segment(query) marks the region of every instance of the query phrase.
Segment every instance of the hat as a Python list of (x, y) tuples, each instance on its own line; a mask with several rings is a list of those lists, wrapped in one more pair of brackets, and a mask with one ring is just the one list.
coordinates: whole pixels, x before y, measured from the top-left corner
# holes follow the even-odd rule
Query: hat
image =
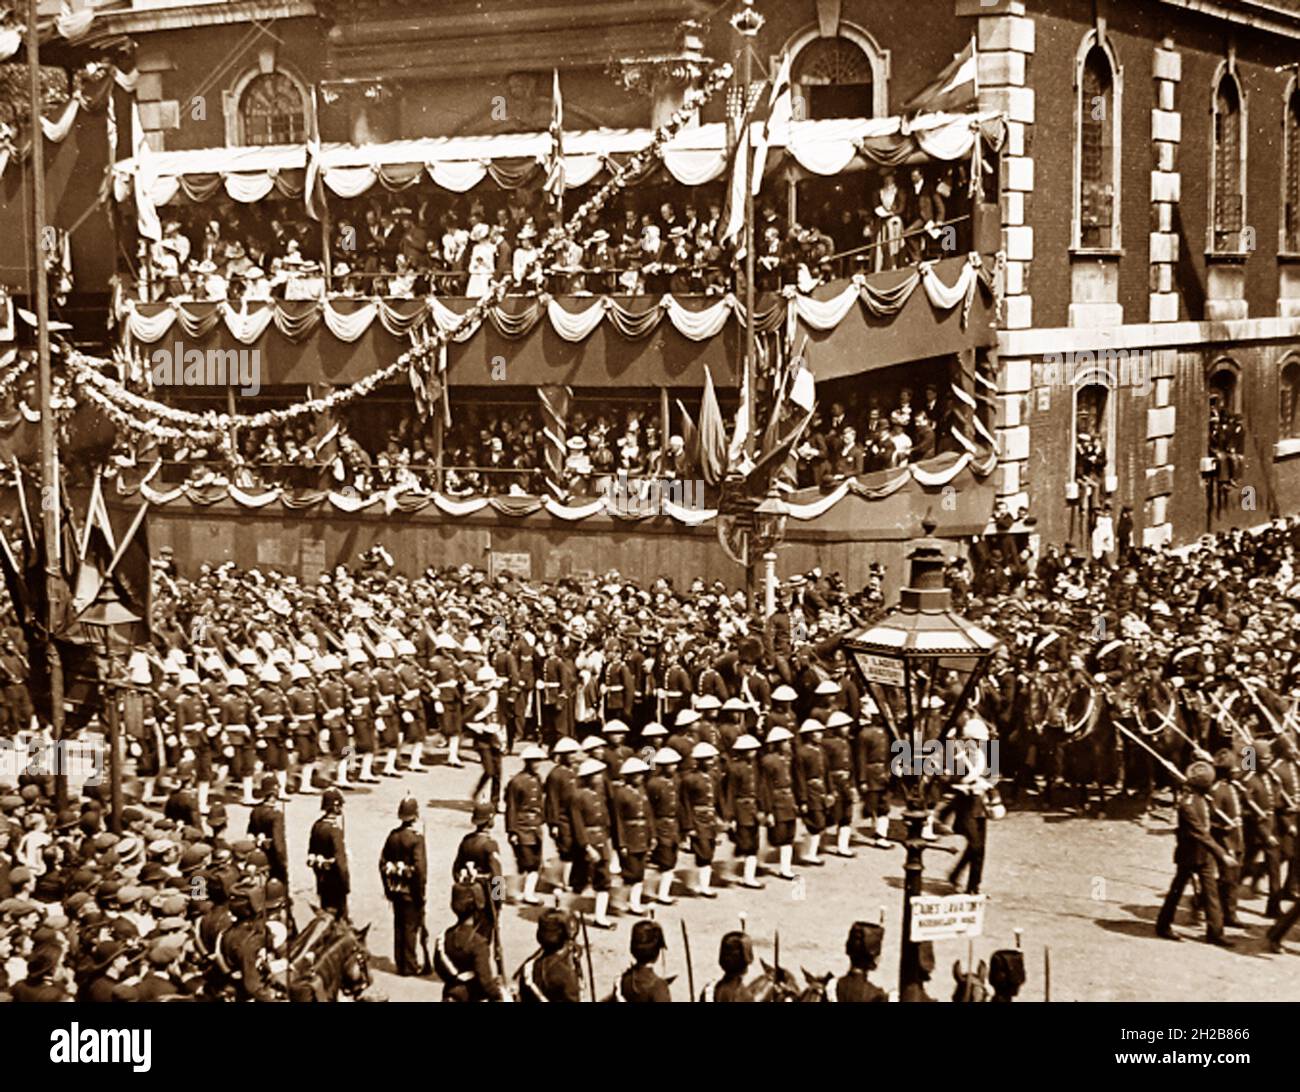
[(752, 947), (748, 936), (742, 932), (732, 931), (724, 935), (720, 943), (719, 964), (724, 971), (730, 974), (742, 973), (753, 961)]
[(745, 733), (738, 737), (732, 745), (732, 751), (748, 751), (757, 750), (761, 745), (759, 740), (751, 734)]
[(621, 720), (615, 719), (606, 723), (603, 730), (606, 735), (624, 734), (630, 731), (629, 727)]
[(681, 755), (674, 749), (665, 747), (656, 751), (653, 757), (653, 763), (656, 765), (669, 765), (681, 762)]
[(416, 818), (418, 814), (418, 803), (414, 798), (408, 796), (403, 799), (399, 805), (398, 814), (399, 821), (406, 821)]
[(597, 774), (606, 769), (606, 764), (598, 759), (588, 758), (581, 763), (576, 771), (579, 778), (585, 778)]
[(565, 913), (558, 909), (548, 909), (542, 913), (538, 920), (536, 938), (539, 945), (546, 951), (556, 951), (570, 939), (569, 920)]
[(994, 952), (990, 960), (988, 980), (996, 992), (1001, 993), (1012, 992), (1024, 983), (1026, 978), (1022, 951), (1014, 949), (1003, 949)]
[(582, 740), (581, 745), (581, 750), (585, 752), (593, 751), (602, 747), (606, 746), (606, 741), (599, 736), (589, 735)]
[(852, 961), (869, 961), (873, 967), (880, 954), (883, 942), (884, 928), (878, 924), (858, 921), (851, 926), (846, 943), (846, 953)]
[(717, 757), (719, 753), (716, 747), (712, 744), (706, 741), (701, 741), (692, 748), (691, 757), (695, 759), (705, 759)]
[(813, 693), (820, 695), (828, 695), (840, 693), (841, 688), (838, 682), (833, 679), (827, 679), (821, 680)]
[(783, 726), (777, 724), (769, 732), (765, 741), (766, 746), (772, 744), (793, 739), (793, 733)]
[(798, 699), (798, 693), (790, 686), (786, 684), (782, 684), (774, 689), (771, 696), (774, 701), (792, 702)]
[(574, 739), (566, 736), (559, 739), (552, 748), (552, 755), (555, 756), (572, 753), (576, 753), (583, 750), (582, 746)]
[(495, 820), (496, 810), (493, 804), (489, 802), (479, 802), (474, 805), (472, 811), (472, 822), (475, 827), (491, 824)]
[(625, 760), (619, 768), (619, 772), (620, 776), (625, 776), (648, 772), (650, 768), (648, 764), (636, 756), (632, 756)]
[(730, 697), (723, 703), (721, 708), (722, 712), (748, 712), (751, 707), (744, 701), (737, 697)]
[(644, 727), (641, 732), (642, 739), (650, 739), (667, 736), (668, 734), (667, 729), (657, 722), (651, 722)]
[(686, 708), (679, 711), (676, 715), (674, 721), (674, 726), (679, 727), (690, 725), (701, 719), (701, 715), (693, 709)]
[(962, 732), (964, 738), (974, 740), (985, 741), (990, 738), (990, 732), (988, 724), (979, 717), (971, 717), (963, 727)]
[(1215, 769), (1210, 763), (1202, 761), (1195, 761), (1188, 766), (1186, 773), (1186, 782), (1192, 789), (1205, 790), (1212, 785), (1215, 779)]
[(800, 734), (823, 731), (825, 727), (822, 723), (814, 718), (808, 718), (803, 721), (799, 729)]
[(336, 788), (331, 787), (324, 792), (322, 796), (322, 810), (327, 811), (336, 808), (342, 808), (344, 800), (343, 794)]
[(661, 926), (654, 920), (641, 920), (634, 924), (631, 935), (631, 953), (635, 959), (642, 961), (654, 960), (666, 946)]
[(541, 747), (535, 744), (528, 744), (522, 751), (520, 757), (523, 762), (545, 760), (547, 756), (545, 750)]
[(695, 704), (695, 708), (700, 711), (706, 711), (717, 710), (721, 708), (722, 704), (716, 696), (712, 694), (704, 694), (698, 698)]
[(852, 718), (849, 714), (841, 710), (834, 710), (829, 716), (826, 723), (827, 728), (836, 728), (853, 724)]

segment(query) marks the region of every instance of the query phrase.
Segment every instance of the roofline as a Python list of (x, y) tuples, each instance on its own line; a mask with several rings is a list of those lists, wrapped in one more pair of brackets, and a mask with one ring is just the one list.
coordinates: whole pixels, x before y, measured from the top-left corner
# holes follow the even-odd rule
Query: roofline
[(184, 3), (166, 7), (98, 12), (91, 27), (90, 37), (153, 32), (207, 26), (247, 23), (259, 21), (318, 16), (314, 0), (235, 0), (229, 3)]
[(1161, 0), (1162, 4), (1201, 14), (1227, 22), (1250, 27), (1265, 32), (1289, 38), (1300, 38), (1300, 12), (1280, 7), (1262, 0)]

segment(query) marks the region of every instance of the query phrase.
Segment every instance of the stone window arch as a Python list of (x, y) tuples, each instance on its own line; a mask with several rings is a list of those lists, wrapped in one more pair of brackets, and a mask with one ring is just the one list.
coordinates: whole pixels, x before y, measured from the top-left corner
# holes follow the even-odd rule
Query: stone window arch
[(1118, 249), (1120, 245), (1120, 207), (1122, 116), (1122, 68), (1108, 39), (1094, 30), (1086, 34), (1075, 57), (1075, 121), (1073, 227), (1073, 247), (1087, 249)]
[[(889, 114), (888, 90), (890, 54), (863, 28), (841, 21), (835, 34), (824, 35), (815, 23), (793, 36), (785, 45), (791, 57), (791, 80), (795, 101), (795, 118), (810, 119), (845, 117), (883, 117)], [(773, 72), (779, 64), (780, 57), (772, 58)]]
[(1210, 156), (1210, 229), (1209, 248), (1212, 253), (1239, 253), (1243, 248), (1243, 230), (1246, 224), (1246, 141), (1247, 137), (1246, 96), (1231, 61), (1224, 61), (1218, 68), (1212, 88), (1212, 126)]
[(1283, 135), (1281, 221), (1279, 228), (1279, 253), (1300, 254), (1300, 88), (1294, 75), (1288, 82), (1284, 98), (1283, 111)]
[(1279, 429), (1278, 436), (1280, 440), (1300, 439), (1300, 356), (1289, 354), (1282, 362), (1279, 371), (1278, 399), (1279, 411)]
[(307, 87), (296, 75), (279, 66), (268, 70), (260, 66), (241, 77), (226, 97), (227, 144), (242, 145), (303, 144), (308, 138), (311, 103)]

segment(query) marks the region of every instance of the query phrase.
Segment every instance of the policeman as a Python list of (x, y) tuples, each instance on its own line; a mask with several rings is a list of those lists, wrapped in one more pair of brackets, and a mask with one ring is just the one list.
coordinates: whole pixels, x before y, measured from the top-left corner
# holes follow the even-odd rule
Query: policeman
[(418, 815), (418, 803), (410, 796), (400, 803), (398, 812), (399, 826), (390, 833), (381, 852), (380, 865), (381, 878), (386, 896), (393, 905), (395, 960), (398, 975), (409, 976), (421, 973), (416, 952), (424, 925), (427, 872), (425, 838), (413, 828)]
[(472, 818), (473, 830), (462, 838), (452, 865), (452, 875), (455, 882), (475, 884), (482, 890), (482, 897), (479, 901), (484, 911), (486, 930), (490, 936), (495, 924), (496, 910), (502, 897), (502, 869), (498, 844), (490, 833), (496, 817), (495, 807), (486, 803), (478, 803), (473, 807)]
[(716, 850), (718, 816), (717, 799), (717, 778), (713, 763), (719, 754), (712, 744), (701, 741), (694, 746), (690, 757), (697, 767), (682, 775), (680, 786), (681, 811), (689, 825), (692, 850), (697, 868), (697, 882), (691, 893), (706, 898), (716, 898), (717, 894), (711, 887), (712, 863)]
[(573, 931), (569, 916), (559, 909), (549, 909), (542, 913), (538, 921), (536, 936), (540, 951), (527, 959), (517, 973), (520, 1000), (526, 1002), (581, 1002), (581, 978), (578, 972), (576, 953), (572, 947)]
[(610, 893), (610, 820), (605, 793), (597, 787), (597, 780), (605, 769), (605, 764), (597, 759), (587, 759), (577, 768), (578, 786), (571, 797), (570, 812), (574, 844), (574, 858), (569, 883), (575, 892), (581, 893), (590, 884), (596, 892), (593, 924), (602, 929), (613, 929), (616, 925), (608, 916)]
[(737, 856), (742, 859), (742, 887), (758, 889), (764, 886), (757, 878), (759, 839), (758, 778), (757, 753), (761, 745), (757, 738), (746, 733), (737, 738), (733, 744), (725, 775), (722, 814), (728, 825)]
[(614, 841), (619, 855), (623, 883), (630, 885), (629, 901), (631, 912), (644, 915), (646, 909), (642, 901), (647, 854), (652, 847), (651, 812), (645, 788), (645, 779), (650, 767), (637, 756), (628, 756), (619, 767), (620, 782), (613, 790)]
[(444, 985), (443, 1002), (505, 1001), (509, 999), (500, 981), (493, 973), (490, 936), (485, 933), (481, 888), (476, 884), (458, 882), (453, 885), (450, 907), (458, 920), (436, 941), (434, 958), (435, 968)]
[(724, 975), (719, 981), (707, 984), (701, 994), (701, 1002), (753, 1002), (755, 998), (744, 980), (753, 959), (752, 947), (748, 935), (738, 931), (731, 931), (724, 935), (720, 943), (719, 963)]
[(322, 814), (312, 826), (309, 837), (307, 864), (315, 874), (318, 899), (322, 909), (333, 912), (342, 919), (348, 918), (348, 896), (351, 889), (343, 824), (344, 798), (338, 788), (329, 788), (322, 796)]
[(1177, 797), (1178, 819), (1174, 860), (1176, 872), (1156, 921), (1156, 935), (1173, 940), (1182, 939), (1172, 930), (1173, 920), (1186, 885), (1195, 877), (1199, 880), (1202, 904), (1206, 919), (1208, 943), (1231, 948), (1233, 943), (1224, 936), (1222, 913), (1218, 890), (1219, 866), (1235, 867), (1238, 861), (1214, 840), (1211, 833), (1208, 795), (1215, 779), (1214, 769), (1208, 762), (1196, 761), (1188, 767), (1184, 786)]
[(661, 927), (654, 921), (638, 921), (633, 925), (630, 949), (635, 964), (620, 976), (611, 999), (616, 1002), (671, 1002), (669, 982), (654, 972), (653, 965), (666, 945)]
[(653, 846), (649, 859), (650, 864), (659, 870), (660, 876), (655, 902), (671, 906), (675, 901), (671, 895), (681, 838), (679, 789), (675, 771), (681, 760), (680, 754), (672, 748), (663, 747), (653, 755), (653, 773), (646, 782), (646, 795), (653, 823)]
[(508, 841), (514, 852), (516, 865), (523, 882), (522, 901), (530, 905), (538, 905), (541, 901), (536, 894), (541, 864), (543, 811), (543, 786), (538, 771), (540, 762), (546, 757), (542, 747), (528, 743), (521, 754), (523, 769), (512, 778), (506, 788), (505, 815), (505, 827)]
[(786, 728), (778, 724), (770, 730), (764, 743), (765, 751), (759, 761), (758, 797), (760, 823), (766, 827), (768, 843), (779, 848), (779, 877), (786, 879), (795, 879), (792, 868), (794, 831), (797, 812), (792, 780), (790, 742), (794, 735)]
[(876, 968), (883, 942), (884, 928), (877, 924), (858, 921), (851, 926), (846, 943), (846, 952), (850, 961), (850, 968), (847, 974), (838, 979), (836, 986), (836, 1000), (840, 1002), (884, 1002), (888, 1000), (886, 992), (868, 980), (869, 973)]
[(275, 775), (265, 774), (260, 784), (260, 802), (250, 811), (247, 832), (266, 856), (271, 877), (288, 885), (287, 861), (287, 847), (283, 812), (274, 803), (279, 793), (280, 783)]

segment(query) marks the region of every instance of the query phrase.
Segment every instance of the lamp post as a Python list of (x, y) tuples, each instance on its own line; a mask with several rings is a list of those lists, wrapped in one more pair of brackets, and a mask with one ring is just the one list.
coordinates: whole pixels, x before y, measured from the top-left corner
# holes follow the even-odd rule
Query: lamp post
[(790, 510), (773, 485), (762, 502), (757, 505), (753, 512), (754, 546), (756, 550), (762, 550), (762, 559), (764, 567), (764, 619), (770, 618), (776, 611), (776, 591), (777, 587), (776, 566), (776, 548), (784, 532), (785, 522)]
[(892, 739), (891, 751), (893, 772), (903, 786), (905, 801), (906, 853), (899, 982), (899, 996), (905, 996), (908, 985), (921, 985), (918, 943), (911, 939), (912, 900), (922, 894), (923, 854), (928, 844), (923, 832), (928, 813), (925, 796), (930, 777), (922, 758), (928, 742), (947, 740), (998, 644), (998, 639), (951, 609), (951, 590), (944, 585), (945, 543), (932, 537), (936, 525), (928, 519), (923, 525), (925, 537), (917, 541), (909, 555), (910, 575), (897, 606), (872, 625), (845, 638), (842, 644), (884, 718)]

